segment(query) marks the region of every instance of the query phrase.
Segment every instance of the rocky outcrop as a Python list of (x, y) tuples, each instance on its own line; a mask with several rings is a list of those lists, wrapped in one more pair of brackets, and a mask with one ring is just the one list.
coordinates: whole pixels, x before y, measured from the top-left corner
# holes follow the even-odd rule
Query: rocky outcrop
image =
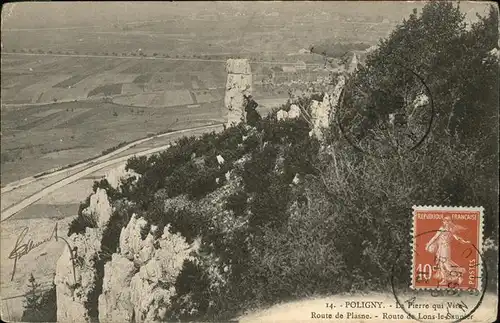
[(322, 142), (324, 134), (324, 130), (328, 128), (331, 122), (335, 116), (335, 110), (339, 102), (340, 97), (342, 90), (345, 85), (345, 76), (340, 76), (335, 87), (331, 96), (325, 93), (322, 101), (320, 102), (313, 99), (310, 106), (311, 116), (311, 121), (313, 129), (310, 131), (309, 135), (315, 137)]
[[(111, 261), (105, 264), (104, 271), (103, 288), (103, 292), (99, 297), (99, 318), (100, 322), (108, 322), (112, 321), (127, 322), (131, 322), (133, 317), (134, 309), (134, 304), (130, 301), (131, 297), (131, 292), (130, 287), (132, 279), (136, 273), (137, 269), (133, 262), (120, 254), (114, 253), (112, 257)], [(116, 290), (116, 286), (125, 286), (121, 291)]]
[(57, 299), (57, 318), (59, 322), (87, 322), (96, 320), (88, 304), (91, 300), (91, 296), (97, 287), (96, 284), (97, 273), (95, 269), (95, 264), (98, 259), (101, 248), (102, 230), (98, 228), (87, 228), (84, 235), (78, 235), (74, 234), (67, 240), (72, 249), (66, 246), (61, 256), (57, 262), (55, 280)]
[(112, 213), (112, 208), (107, 195), (106, 190), (98, 188), (96, 192), (90, 196), (90, 205), (85, 209), (84, 209), (82, 213), (87, 216), (95, 219), (97, 223), (98, 227), (102, 228), (106, 225), (110, 218)]
[(417, 95), (414, 101), (413, 102), (413, 107), (415, 108), (419, 108), (426, 105), (430, 103), (429, 97), (424, 93), (420, 93), (422, 94)]
[(355, 72), (358, 67), (359, 63), (359, 61), (358, 57), (356, 53), (353, 53), (353, 55), (347, 67), (347, 73), (351, 74), (351, 73)]
[(299, 107), (297, 105), (293, 104), (292, 104), (289, 111), (288, 112), (288, 118), (292, 119), (296, 119), (296, 118), (300, 117), (301, 111)]
[(342, 75), (340, 75), (337, 80), (337, 82), (333, 90), (332, 94), (330, 98), (330, 103), (331, 109), (329, 117), (331, 121), (335, 116), (336, 110), (339, 103), (340, 97), (346, 83), (346, 78)]
[(231, 126), (239, 123), (245, 120), (245, 96), (251, 95), (252, 91), (252, 75), (249, 61), (246, 59), (229, 59), (226, 63), (226, 72), (228, 73), (224, 103), (227, 111), (227, 126)]
[(288, 112), (284, 110), (279, 110), (277, 113), (277, 120), (279, 121), (286, 120), (288, 117)]
[(295, 119), (299, 117), (300, 115), (300, 109), (297, 105), (293, 104), (292, 104), (288, 112), (284, 110), (280, 110), (278, 111), (276, 116), (278, 121), (290, 119)]
[(92, 321), (97, 319), (97, 310), (96, 297), (95, 293), (100, 289), (99, 275), (97, 263), (100, 259), (102, 235), (104, 229), (107, 224), (112, 213), (112, 208), (105, 189), (98, 189), (95, 193), (91, 195), (89, 206), (82, 211), (82, 215), (94, 219), (97, 224), (97, 228), (86, 228), (85, 234), (74, 234), (66, 239), (67, 243), (63, 252), (56, 265), (56, 270), (55, 281), (57, 297), (57, 317), (59, 322), (71, 322)]
[(154, 238), (157, 228), (152, 225), (150, 231), (144, 240), (141, 237), (141, 232), (147, 225), (146, 221), (133, 215), (127, 227), (123, 228), (120, 236), (119, 253), (113, 254), (112, 260), (105, 265), (104, 274), (103, 292), (99, 298), (99, 318), (100, 322), (118, 321), (123, 322), (150, 322), (164, 320), (170, 302), (170, 298), (175, 292), (174, 284), (177, 276), (181, 271), (184, 260), (189, 258), (189, 254), (196, 246), (190, 247), (180, 234), (173, 234), (169, 232), (169, 228), (165, 227), (160, 238)]

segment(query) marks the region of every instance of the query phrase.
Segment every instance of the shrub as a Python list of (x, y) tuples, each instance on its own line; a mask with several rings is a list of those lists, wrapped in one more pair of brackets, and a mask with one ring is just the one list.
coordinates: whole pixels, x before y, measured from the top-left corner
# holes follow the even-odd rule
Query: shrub
[(226, 201), (225, 208), (227, 210), (229, 210), (233, 211), (235, 215), (243, 215), (245, 210), (246, 210), (247, 204), (248, 195), (244, 190), (240, 190), (229, 196)]
[(205, 314), (209, 307), (209, 303), (211, 298), (209, 292), (209, 282), (207, 275), (201, 267), (191, 261), (186, 260), (183, 265), (181, 272), (177, 278), (175, 283), (176, 295), (171, 299), (172, 305), (167, 317), (168, 321), (189, 320), (196, 320), (204, 316), (199, 314)]

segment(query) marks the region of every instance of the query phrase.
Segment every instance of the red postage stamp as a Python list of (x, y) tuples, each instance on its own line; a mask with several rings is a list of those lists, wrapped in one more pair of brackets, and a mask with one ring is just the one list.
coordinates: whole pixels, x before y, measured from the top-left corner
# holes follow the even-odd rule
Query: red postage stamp
[(480, 290), (481, 286), (482, 262), (481, 256), (483, 223), (483, 207), (452, 207), (430, 206), (413, 206), (413, 236), (412, 287), (414, 289), (441, 289)]

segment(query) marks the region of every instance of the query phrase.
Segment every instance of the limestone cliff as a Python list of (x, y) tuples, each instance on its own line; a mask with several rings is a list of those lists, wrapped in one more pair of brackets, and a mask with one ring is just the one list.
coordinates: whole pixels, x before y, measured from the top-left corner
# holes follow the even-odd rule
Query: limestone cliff
[(226, 72), (228, 73), (224, 103), (227, 114), (227, 126), (237, 124), (245, 120), (245, 111), (244, 107), (245, 101), (244, 96), (252, 94), (252, 75), (249, 61), (246, 59), (229, 59), (226, 63)]
[(155, 239), (154, 235), (157, 228), (153, 225), (144, 241), (141, 237), (141, 232), (146, 226), (146, 221), (133, 215), (129, 223), (121, 232), (120, 238), (119, 253), (112, 254), (112, 260), (105, 265), (104, 272), (103, 292), (99, 298), (99, 318), (100, 322), (118, 321), (123, 322), (150, 322), (163, 320), (170, 302), (170, 298), (175, 292), (174, 284), (177, 276), (181, 270), (184, 261), (192, 250), (181, 235), (169, 233), (169, 228), (165, 227), (161, 238)]
[(109, 220), (112, 212), (112, 208), (107, 195), (106, 190), (98, 188), (96, 192), (91, 195), (90, 201), (90, 205), (84, 210), (83, 209), (83, 214), (88, 217), (93, 218), (97, 222), (97, 226), (101, 228), (105, 226)]
[(92, 294), (97, 287), (96, 284), (97, 273), (95, 269), (95, 264), (98, 259), (101, 248), (102, 230), (99, 228), (87, 228), (84, 235), (78, 235), (74, 234), (67, 240), (72, 249), (65, 247), (63, 253), (57, 262), (55, 280), (57, 299), (57, 318), (59, 322), (87, 322), (95, 320), (94, 313), (90, 312), (88, 304)]
[(95, 298), (95, 294), (100, 290), (97, 267), (97, 263), (100, 259), (102, 234), (105, 226), (108, 222), (112, 212), (112, 208), (105, 190), (99, 188), (90, 198), (90, 205), (82, 212), (83, 216), (93, 219), (98, 226), (94, 228), (86, 228), (85, 234), (73, 234), (66, 239), (67, 243), (61, 256), (57, 262), (55, 280), (57, 299), (57, 317), (59, 322), (68, 322), (95, 321), (97, 314), (93, 310), (96, 306), (91, 304)]
[(312, 100), (310, 107), (311, 115), (311, 121), (313, 128), (308, 135), (316, 137), (319, 141), (323, 139), (323, 130), (329, 126), (329, 117), (331, 108), (329, 96), (325, 93), (321, 102), (320, 101)]

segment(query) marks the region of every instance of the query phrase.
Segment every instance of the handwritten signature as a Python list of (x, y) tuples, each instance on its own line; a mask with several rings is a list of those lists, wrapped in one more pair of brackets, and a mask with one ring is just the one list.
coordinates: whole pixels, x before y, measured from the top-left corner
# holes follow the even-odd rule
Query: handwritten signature
[(24, 227), (21, 231), (16, 241), (16, 243), (13, 249), (9, 255), (9, 259), (14, 259), (14, 263), (12, 272), (11, 281), (13, 280), (16, 272), (18, 260), (27, 255), (29, 252), (43, 244), (55, 238), (56, 242), (58, 239), (57, 231), (58, 225), (56, 223), (49, 237), (41, 241), (35, 242), (31, 239), (26, 242), (24, 242), (26, 236), (29, 230), (29, 227)]

